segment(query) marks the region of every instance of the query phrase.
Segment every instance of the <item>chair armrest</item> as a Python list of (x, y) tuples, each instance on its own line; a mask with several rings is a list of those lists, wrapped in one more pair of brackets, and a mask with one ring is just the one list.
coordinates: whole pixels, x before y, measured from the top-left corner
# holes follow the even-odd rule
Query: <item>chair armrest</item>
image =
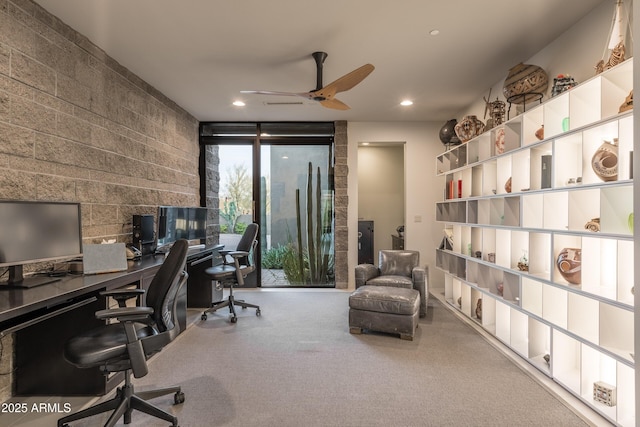
[(243, 251), (229, 251), (228, 255), (234, 258), (239, 258), (244, 257), (249, 255), (249, 252)]
[(116, 319), (121, 322), (134, 321), (141, 321), (146, 320), (154, 313), (154, 309), (150, 307), (119, 307), (110, 309), (100, 310), (95, 313), (96, 318), (101, 320), (112, 319)]
[(419, 291), (420, 295), (420, 317), (424, 317), (426, 316), (428, 300), (428, 266), (423, 267), (414, 267), (412, 270), (412, 276), (413, 288)]
[(356, 288), (365, 285), (367, 281), (380, 275), (380, 270), (372, 264), (360, 264), (355, 267), (355, 272)]
[(118, 302), (119, 307), (123, 307), (126, 306), (126, 301), (132, 298), (136, 297), (145, 293), (145, 290), (137, 288), (135, 289), (123, 289), (117, 289), (99, 292), (101, 296), (111, 297)]
[(116, 319), (122, 326), (125, 332), (127, 341), (126, 346), (132, 372), (135, 378), (140, 378), (146, 375), (148, 371), (145, 352), (142, 342), (138, 337), (135, 322), (141, 322), (147, 324), (150, 322), (154, 309), (150, 307), (121, 307), (112, 309), (100, 310), (95, 313), (96, 318), (101, 320)]
[(240, 258), (245, 257), (249, 255), (249, 252), (244, 251), (228, 250), (219, 251), (219, 252), (222, 256), (224, 265), (225, 264), (230, 264), (230, 263), (227, 257), (228, 256), (234, 259), (235, 264), (237, 264), (238, 263), (236, 261)]

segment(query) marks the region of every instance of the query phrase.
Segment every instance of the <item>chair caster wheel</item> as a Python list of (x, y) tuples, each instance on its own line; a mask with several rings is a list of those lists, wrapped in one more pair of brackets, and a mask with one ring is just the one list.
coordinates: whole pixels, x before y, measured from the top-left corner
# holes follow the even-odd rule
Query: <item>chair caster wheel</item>
[(261, 312), (260, 309), (257, 309), (256, 312), (256, 316), (259, 316), (257, 317), (261, 316)]
[(201, 316), (201, 320), (203, 321), (207, 320), (207, 315), (203, 313)]
[(180, 391), (178, 392), (176, 392), (174, 396), (174, 403), (175, 405), (184, 403), (185, 401), (185, 396), (184, 392)]
[(232, 323), (236, 323), (237, 321), (237, 317), (235, 316), (231, 316), (230, 321)]

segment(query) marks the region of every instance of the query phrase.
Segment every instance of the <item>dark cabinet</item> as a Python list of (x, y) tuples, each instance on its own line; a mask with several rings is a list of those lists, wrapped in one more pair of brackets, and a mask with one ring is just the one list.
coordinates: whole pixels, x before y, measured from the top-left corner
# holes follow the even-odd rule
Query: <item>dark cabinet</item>
[(218, 250), (214, 249), (212, 252), (200, 254), (201, 256), (187, 260), (187, 271), (189, 275), (187, 286), (187, 306), (190, 308), (209, 308), (212, 302), (223, 300), (223, 287), (217, 282), (213, 282), (210, 277), (204, 272), (208, 268), (222, 263), (222, 258)]
[(374, 251), (373, 247), (374, 239), (374, 221), (358, 221), (358, 264), (363, 264), (365, 263), (374, 264)]

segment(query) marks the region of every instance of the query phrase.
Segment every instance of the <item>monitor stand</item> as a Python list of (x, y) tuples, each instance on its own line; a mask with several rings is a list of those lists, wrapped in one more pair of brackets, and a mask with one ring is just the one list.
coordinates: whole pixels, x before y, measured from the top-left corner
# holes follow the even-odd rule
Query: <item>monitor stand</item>
[(41, 276), (33, 276), (25, 278), (23, 275), (23, 270), (22, 265), (9, 266), (9, 278), (7, 282), (0, 282), (0, 290), (4, 289), (8, 290), (13, 289), (28, 289), (39, 286), (55, 282), (61, 279), (57, 277)]

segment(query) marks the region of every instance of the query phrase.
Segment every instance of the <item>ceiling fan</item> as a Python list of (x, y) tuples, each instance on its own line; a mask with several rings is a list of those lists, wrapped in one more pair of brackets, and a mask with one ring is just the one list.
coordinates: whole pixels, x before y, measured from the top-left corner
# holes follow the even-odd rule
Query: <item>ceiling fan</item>
[(374, 66), (370, 64), (366, 64), (341, 77), (329, 84), (323, 87), (323, 80), (322, 73), (324, 61), (328, 55), (324, 52), (314, 52), (312, 55), (316, 62), (317, 72), (317, 80), (316, 89), (308, 92), (281, 92), (277, 91), (245, 90), (240, 93), (248, 94), (276, 95), (281, 96), (297, 96), (317, 101), (324, 107), (339, 110), (348, 110), (350, 107), (334, 97), (337, 93), (346, 91), (352, 88), (363, 80), (374, 70)]

